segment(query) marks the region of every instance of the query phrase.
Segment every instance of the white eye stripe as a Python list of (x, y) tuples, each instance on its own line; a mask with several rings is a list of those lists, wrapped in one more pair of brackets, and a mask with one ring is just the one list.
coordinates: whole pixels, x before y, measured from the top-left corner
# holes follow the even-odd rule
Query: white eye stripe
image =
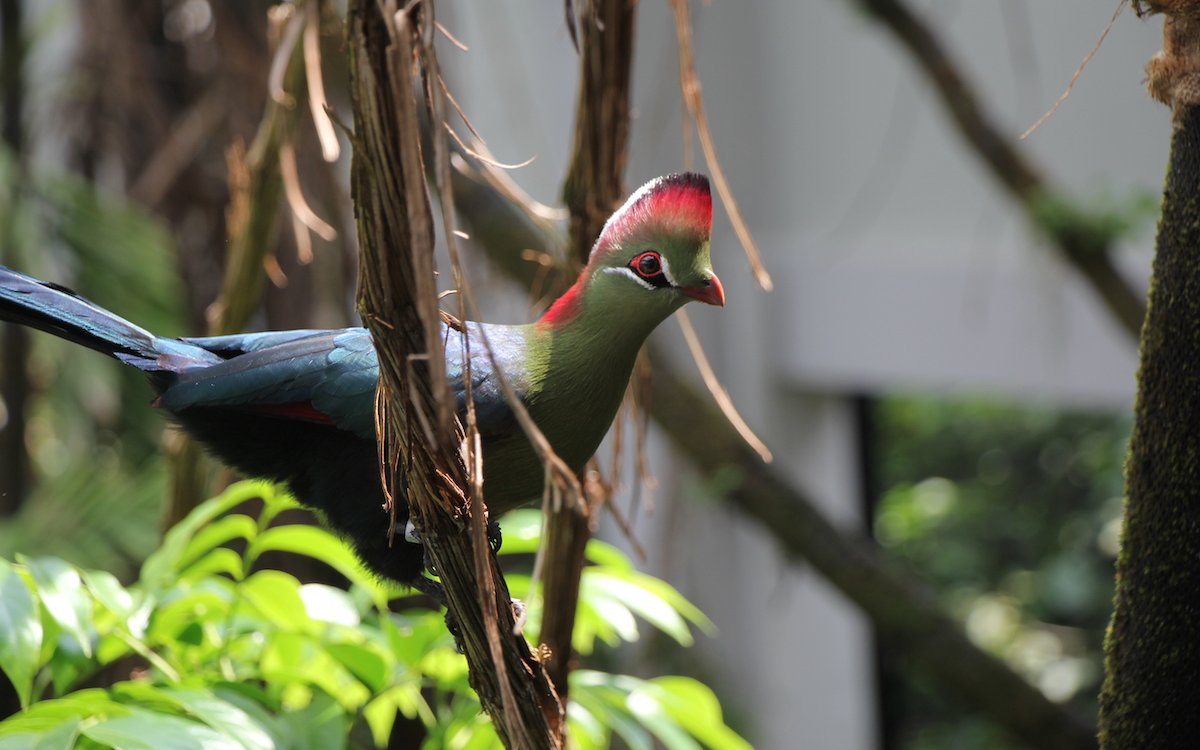
[(659, 260), (662, 273), (672, 287), (676, 287), (677, 285), (673, 276), (670, 270), (668, 261), (666, 257), (660, 255)]
[(623, 267), (610, 267), (603, 269), (605, 272), (621, 274), (626, 276), (631, 279), (644, 288), (651, 290), (656, 289), (653, 285), (640, 277), (630, 269), (622, 266)]

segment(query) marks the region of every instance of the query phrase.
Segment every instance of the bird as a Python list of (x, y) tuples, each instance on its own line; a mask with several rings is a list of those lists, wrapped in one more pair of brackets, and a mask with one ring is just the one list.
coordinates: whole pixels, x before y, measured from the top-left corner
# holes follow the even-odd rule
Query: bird
[[(68, 289), (0, 266), (0, 320), (35, 328), (98, 351), (144, 372), (157, 396), (152, 402), (218, 459), (242, 474), (283, 483), (301, 504), (315, 510), (334, 531), (348, 540), (366, 566), (377, 574), (440, 598), (440, 585), (426, 577), (423, 550), (419, 544), (391, 539), (378, 466), (374, 408), (380, 365), (367, 329), (269, 331), (209, 337), (160, 338)], [(464, 337), (442, 325), (447, 378), (460, 416), (466, 412), (464, 373), (468, 368), (481, 443), (486, 503), (494, 516), (539, 498), (543, 490), (544, 471), (502, 391), (497, 366), (559, 457), (577, 474), (597, 449), (615, 417), (643, 342), (659, 324), (691, 300), (724, 307), (726, 295), (710, 261), (712, 205), (708, 179), (699, 173), (681, 173), (655, 178), (634, 192), (604, 224), (575, 283), (532, 323), (513, 325), (466, 321)], [(397, 525), (408, 522), (408, 506), (397, 497)], [(485, 351), (484, 336), (495, 361)]]

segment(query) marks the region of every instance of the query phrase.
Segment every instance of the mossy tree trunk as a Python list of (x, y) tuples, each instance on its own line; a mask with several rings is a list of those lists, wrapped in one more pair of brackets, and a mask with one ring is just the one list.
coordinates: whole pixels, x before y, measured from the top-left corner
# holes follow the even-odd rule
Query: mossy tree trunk
[[(1170, 92), (1155, 88), (1165, 82), (1158, 74), (1166, 72), (1178, 83), (1198, 75), (1181, 71), (1181, 64), (1200, 70), (1187, 59), (1200, 59), (1180, 47), (1185, 37), (1200, 40), (1187, 23), (1168, 17), (1165, 49), (1148, 66), (1151, 94), (1175, 106), (1176, 118), (1150, 288), (1148, 312), (1143, 326), (1136, 412), (1126, 476), (1127, 501), (1122, 549), (1118, 559), (1115, 611), (1106, 642), (1106, 677), (1101, 696), (1100, 739), (1103, 750), (1200, 747), (1200, 108), (1186, 98), (1195, 87), (1183, 86)], [(1186, 47), (1200, 49), (1196, 41), (1187, 41)]]

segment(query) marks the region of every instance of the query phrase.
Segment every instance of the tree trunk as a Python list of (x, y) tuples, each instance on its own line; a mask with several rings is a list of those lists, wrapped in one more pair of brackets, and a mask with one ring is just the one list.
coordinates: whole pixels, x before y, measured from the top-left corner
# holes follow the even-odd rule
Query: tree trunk
[[(1200, 424), (1200, 240), (1200, 109), (1188, 102), (1177, 113), (1150, 288), (1148, 313), (1143, 327), (1137, 402), (1126, 480), (1127, 498), (1123, 544), (1118, 560), (1115, 611), (1106, 644), (1106, 677), (1101, 696), (1100, 743), (1105, 750), (1195, 747), (1200, 738), (1200, 593), (1200, 444), (1197, 429)], [(1151, 87), (1155, 84), (1152, 62)]]

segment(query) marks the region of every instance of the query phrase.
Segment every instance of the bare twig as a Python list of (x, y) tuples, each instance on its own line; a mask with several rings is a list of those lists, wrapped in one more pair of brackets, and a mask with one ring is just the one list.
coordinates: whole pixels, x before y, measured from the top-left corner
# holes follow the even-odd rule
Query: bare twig
[(1024, 140), (1035, 131), (1058, 110), (1070, 95), (1076, 83), (1091, 60), (1098, 51), (1114, 25), (1125, 5), (1126, 0), (1120, 0), (1110, 20), (1090, 51), (1085, 56), (1071, 77), (1065, 89), (1047, 111), (1025, 131), (1019, 136), (1019, 140)]
[(308, 87), (310, 111), (321, 147), (324, 160), (330, 163), (336, 162), (340, 155), (340, 145), (328, 111), (321, 65), (320, 38), (320, 4), (318, 0), (308, 0), (306, 10), (306, 19), (303, 40), (305, 70)]
[(720, 383), (702, 347), (686, 311), (681, 309), (675, 314), (691, 354), (700, 372), (703, 383), (730, 424), (750, 447), (757, 453), (764, 462), (770, 463), (773, 459), (772, 453), (766, 445), (753, 431), (738, 412), (727, 391)]
[[(627, 157), (630, 85), (635, 5), (625, 0), (589, 0), (581, 11), (587, 20), (580, 27), (579, 86), (571, 160), (562, 191), (570, 212), (568, 253), (572, 263), (584, 264), (605, 220), (624, 197), (622, 178)], [(588, 492), (584, 502), (563, 510), (549, 509), (542, 549), (545, 604), (540, 643), (551, 653), (547, 668), (560, 694), (567, 695), (571, 648), (585, 548), (595, 522), (593, 508), (604, 500)]]
[(674, 16), (679, 59), (680, 83), (684, 103), (696, 126), (701, 146), (715, 187), (729, 216), (734, 229), (745, 251), (752, 270), (759, 285), (765, 290), (772, 290), (773, 282), (761, 259), (761, 254), (740, 212), (730, 186), (718, 159), (714, 142), (704, 109), (700, 83), (695, 67), (690, 16), (687, 0), (669, 0)]

